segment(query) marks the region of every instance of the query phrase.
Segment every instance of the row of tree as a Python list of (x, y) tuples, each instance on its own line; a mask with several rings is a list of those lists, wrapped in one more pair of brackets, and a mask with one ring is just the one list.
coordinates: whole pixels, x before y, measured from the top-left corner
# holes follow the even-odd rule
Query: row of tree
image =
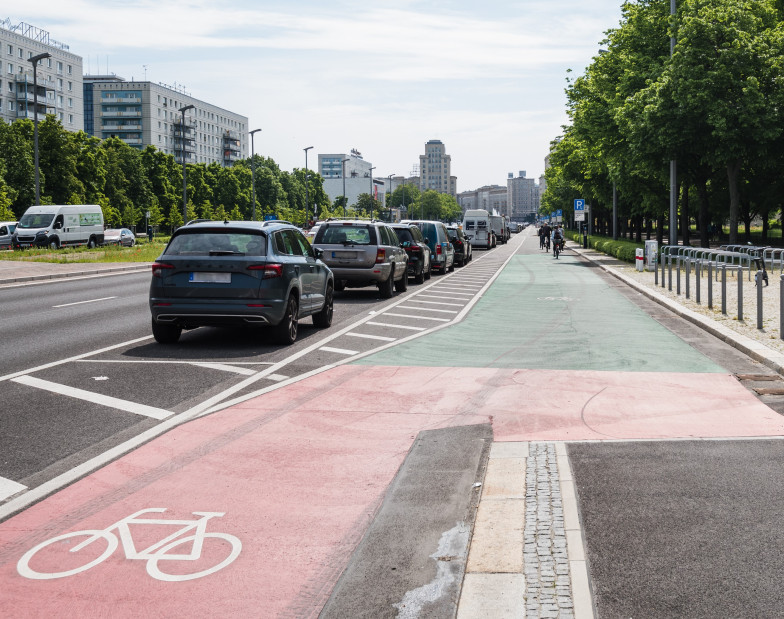
[[(736, 243), (741, 219), (748, 235), (753, 218), (761, 217), (765, 239), (768, 222), (781, 212), (784, 195), (784, 14), (784, 0), (677, 0), (676, 16), (670, 16), (670, 0), (629, 0), (623, 4), (620, 27), (607, 31), (602, 49), (582, 76), (567, 80), (567, 109), (571, 123), (551, 146), (550, 165), (545, 174), (547, 187), (541, 201), (544, 215), (560, 209), (570, 216), (575, 197), (589, 201), (595, 231), (612, 232), (613, 189), (617, 190), (618, 218), (633, 229), (638, 241), (645, 227), (649, 236), (654, 221), (660, 242), (670, 207), (670, 161), (676, 161), (679, 217), (680, 236), (688, 243), (690, 223), (696, 221), (702, 246), (708, 245), (711, 229), (729, 223), (729, 242)], [(671, 36), (675, 43), (671, 53)]]

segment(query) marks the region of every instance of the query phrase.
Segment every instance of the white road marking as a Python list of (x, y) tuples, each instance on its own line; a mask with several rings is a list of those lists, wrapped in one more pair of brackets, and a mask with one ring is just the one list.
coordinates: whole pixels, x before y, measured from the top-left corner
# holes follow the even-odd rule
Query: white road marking
[(408, 309), (420, 311), (436, 312), (441, 313), (457, 314), (459, 311), (451, 310), (447, 310), (432, 308), (424, 307), (408, 306), (400, 305), (399, 308), (402, 309)]
[(76, 302), (63, 304), (52, 306), (54, 308), (58, 308), (71, 306), (102, 301), (118, 298), (115, 295), (110, 297), (101, 298), (97, 299), (87, 300)]
[(376, 326), (396, 328), (410, 330), (419, 331), (423, 331), (427, 329), (423, 327), (417, 327), (405, 325), (398, 325), (390, 323), (373, 322), (372, 321), (365, 324)]
[(373, 335), (368, 334), (354, 333), (348, 333), (345, 335), (353, 337), (369, 339), (382, 341), (391, 342), (397, 341), (398, 338), (394, 338), (390, 337)]
[(9, 497), (27, 488), (28, 487), (8, 479), (0, 477), (0, 501), (4, 500)]
[(229, 364), (201, 362), (192, 362), (190, 365), (229, 372), (231, 372), (243, 375), (255, 375), (257, 371), (249, 368), (236, 367)]
[[(461, 297), (474, 298), (475, 294), (459, 291), (449, 290), (443, 289), (445, 293), (446, 292), (452, 297)], [(440, 289), (435, 291), (439, 293), (442, 289)], [(439, 297), (442, 298), (444, 297)]]
[(160, 420), (165, 419), (175, 413), (170, 411), (100, 394), (40, 379), (28, 375), (24, 375), (11, 380), (17, 383), (78, 399), (145, 416)]
[[(126, 364), (186, 364), (191, 365), (205, 362), (197, 361), (179, 360), (175, 361), (171, 360), (140, 360), (108, 359), (77, 359), (74, 361), (85, 363), (99, 363), (103, 364), (107, 363)], [(249, 366), (264, 365), (269, 366), (275, 364), (275, 362), (236, 362), (232, 361), (231, 366)]]
[(281, 381), (288, 380), (290, 377), (279, 374), (272, 374), (265, 377), (268, 379), (275, 382), (279, 382)]
[(450, 319), (440, 318), (426, 317), (422, 316), (401, 314), (397, 313), (387, 312), (383, 315), (387, 316), (391, 316), (409, 318), (420, 320), (426, 320), (442, 322), (450, 322)]
[[(446, 306), (463, 307), (463, 304), (442, 302), (427, 301), (423, 301), (418, 299), (411, 299), (410, 302), (414, 302), (426, 304), (431, 305), (441, 305)], [(438, 297), (428, 297), (431, 298), (440, 298)]]
[(358, 354), (359, 351), (329, 347), (320, 347), (319, 350), (327, 352), (331, 352), (341, 354), (351, 355)]

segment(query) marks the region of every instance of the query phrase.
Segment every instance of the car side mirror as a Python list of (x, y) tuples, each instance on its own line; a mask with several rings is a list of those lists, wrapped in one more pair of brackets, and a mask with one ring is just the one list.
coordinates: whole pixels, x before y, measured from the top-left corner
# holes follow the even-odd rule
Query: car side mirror
[(323, 255), (323, 249), (321, 248), (315, 247), (314, 249), (313, 247), (314, 257), (317, 259), (321, 259)]
[(61, 221), (60, 223), (59, 221), (55, 223), (53, 227), (55, 229), (61, 229), (63, 225)]
[(401, 243), (401, 247), (406, 248), (410, 247), (411, 245), (412, 244), (408, 241), (405, 241)]

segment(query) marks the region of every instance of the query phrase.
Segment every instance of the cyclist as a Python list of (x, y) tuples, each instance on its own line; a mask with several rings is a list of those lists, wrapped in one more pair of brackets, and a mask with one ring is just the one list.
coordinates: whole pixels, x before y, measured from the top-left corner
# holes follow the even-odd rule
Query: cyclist
[(543, 242), (540, 246), (540, 248), (544, 246), (549, 253), (550, 248), (551, 230), (550, 226), (546, 223), (545, 223), (540, 230), (541, 238)]
[(552, 234), (552, 241), (554, 254), (558, 257), (558, 254), (561, 250), (563, 246), (563, 231), (559, 225), (555, 225), (553, 229)]

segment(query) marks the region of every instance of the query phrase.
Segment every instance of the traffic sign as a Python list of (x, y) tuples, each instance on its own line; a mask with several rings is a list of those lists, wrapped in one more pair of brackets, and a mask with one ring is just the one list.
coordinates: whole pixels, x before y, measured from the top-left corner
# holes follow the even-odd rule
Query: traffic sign
[(584, 211), (585, 209), (585, 200), (583, 199), (575, 199), (574, 202), (574, 208), (575, 212), (580, 211)]
[(562, 217), (562, 209), (557, 209), (555, 215), (556, 213), (556, 217)]

